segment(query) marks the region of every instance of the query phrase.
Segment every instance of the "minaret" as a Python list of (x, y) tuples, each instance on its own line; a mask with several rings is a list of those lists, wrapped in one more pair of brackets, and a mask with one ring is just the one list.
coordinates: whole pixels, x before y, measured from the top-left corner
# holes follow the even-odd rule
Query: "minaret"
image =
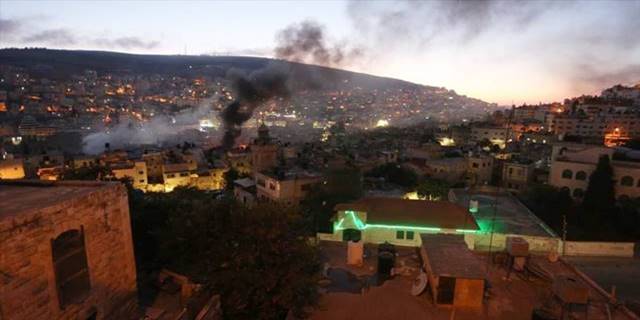
[(252, 171), (254, 175), (258, 172), (271, 169), (277, 167), (277, 157), (278, 147), (272, 140), (270, 136), (268, 127), (263, 122), (258, 129), (258, 136), (251, 145)]

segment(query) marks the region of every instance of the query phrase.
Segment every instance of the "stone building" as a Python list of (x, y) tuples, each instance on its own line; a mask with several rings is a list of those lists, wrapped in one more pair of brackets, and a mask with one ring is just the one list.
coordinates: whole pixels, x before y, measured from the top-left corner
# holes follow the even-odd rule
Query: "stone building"
[(269, 132), (267, 126), (263, 124), (258, 128), (258, 136), (250, 146), (251, 152), (252, 169), (254, 175), (262, 171), (271, 169), (277, 166), (278, 156), (278, 146), (274, 143), (269, 135)]
[(553, 147), (549, 177), (549, 184), (567, 191), (575, 198), (583, 198), (588, 186), (590, 177), (597, 166), (600, 156), (605, 155), (611, 159), (610, 164), (613, 170), (614, 190), (617, 198), (640, 198), (640, 158), (635, 151), (623, 149), (609, 148), (602, 146), (571, 143), (557, 143)]
[(126, 189), (122, 184), (113, 182), (33, 181), (15, 181), (11, 182), (0, 182), (0, 272), (0, 319), (128, 319), (135, 317), (137, 306), (136, 270)]

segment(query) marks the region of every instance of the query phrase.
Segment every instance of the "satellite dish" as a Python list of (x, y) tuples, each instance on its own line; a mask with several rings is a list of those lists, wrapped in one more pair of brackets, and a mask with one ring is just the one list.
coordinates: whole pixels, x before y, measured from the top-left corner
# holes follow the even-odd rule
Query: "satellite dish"
[(411, 293), (414, 296), (418, 296), (424, 292), (426, 288), (428, 283), (428, 279), (426, 273), (421, 272), (416, 278), (412, 284)]

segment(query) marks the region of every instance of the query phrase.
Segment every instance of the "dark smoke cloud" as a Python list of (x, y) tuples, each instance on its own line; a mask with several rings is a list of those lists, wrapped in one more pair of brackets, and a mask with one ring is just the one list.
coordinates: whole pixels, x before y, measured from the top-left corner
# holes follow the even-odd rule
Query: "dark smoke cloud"
[(420, 49), (429, 44), (436, 38), (446, 38), (450, 40), (469, 41), (474, 39), (488, 30), (498, 25), (514, 30), (520, 30), (528, 27), (547, 11), (559, 7), (567, 5), (572, 1), (553, 2), (545, 1), (517, 1), (475, 0), (471, 1), (455, 0), (446, 1), (399, 1), (390, 6), (386, 2), (354, 1), (349, 2), (347, 12), (360, 36), (375, 42), (373, 46), (379, 48), (409, 41)]
[(87, 44), (105, 48), (136, 49), (153, 49), (159, 45), (159, 41), (145, 41), (137, 37), (127, 36), (128, 37), (108, 38), (104, 37), (94, 38), (81, 37), (66, 29), (51, 29), (24, 36), (20, 39), (22, 43), (33, 43), (42, 45), (59, 46), (71, 46), (79, 44), (87, 45)]
[(304, 21), (299, 23), (293, 24), (280, 31), (276, 36), (276, 47), (274, 51), (277, 58), (295, 62), (314, 64), (323, 66), (334, 67), (340, 66), (349, 60), (354, 58), (361, 54), (360, 48), (347, 48), (345, 44), (340, 44), (336, 43), (330, 44), (325, 34), (324, 28), (319, 24), (313, 21)]
[(74, 45), (78, 43), (76, 36), (68, 30), (64, 29), (51, 29), (47, 30), (41, 31), (37, 33), (22, 37), (22, 42), (27, 43), (35, 43), (49, 45), (59, 45), (61, 46)]
[(0, 41), (18, 44), (53, 46), (94, 46), (103, 48), (126, 49), (153, 49), (161, 44), (157, 41), (146, 41), (141, 38), (132, 36), (114, 37), (87, 37), (79, 35), (75, 32), (66, 28), (56, 28), (33, 31), (35, 22), (44, 19), (48, 17), (33, 16), (19, 19), (0, 19)]
[(14, 19), (4, 19), (0, 18), (0, 35), (3, 39), (4, 38), (10, 34), (16, 32), (21, 28), (22, 24), (18, 20)]
[[(316, 90), (322, 88), (324, 84), (335, 82), (335, 74), (321, 68), (316, 70), (296, 64), (280, 63), (271, 63), (268, 67), (249, 74), (236, 70), (230, 70), (227, 77), (231, 79), (237, 98), (222, 111), (220, 116), (225, 130), (222, 140), (222, 149), (229, 149), (233, 147), (236, 139), (240, 136), (242, 125), (251, 118), (256, 109), (267, 102), (275, 98), (288, 98), (293, 90), (297, 88)], [(361, 54), (360, 50), (347, 48), (345, 44), (330, 43), (325, 34), (323, 27), (314, 21), (304, 21), (289, 26), (277, 33), (274, 53), (277, 58), (293, 62), (312, 64), (327, 67), (338, 67)]]
[(288, 98), (290, 94), (288, 82), (289, 76), (289, 71), (283, 67), (273, 65), (267, 67), (248, 74), (238, 70), (233, 69), (229, 71), (227, 77), (231, 79), (235, 93), (236, 99), (223, 110), (220, 117), (223, 123), (225, 131), (222, 140), (222, 147), (226, 150), (234, 146), (236, 138), (240, 136), (242, 125), (251, 118), (254, 112), (258, 107), (274, 98)]
[(152, 49), (158, 47), (160, 43), (157, 41), (145, 41), (137, 37), (127, 36), (129, 37), (121, 37), (113, 39), (105, 38), (100, 38), (92, 39), (91, 42), (98, 46), (111, 48), (111, 47), (127, 49), (134, 49), (138, 48), (143, 49)]

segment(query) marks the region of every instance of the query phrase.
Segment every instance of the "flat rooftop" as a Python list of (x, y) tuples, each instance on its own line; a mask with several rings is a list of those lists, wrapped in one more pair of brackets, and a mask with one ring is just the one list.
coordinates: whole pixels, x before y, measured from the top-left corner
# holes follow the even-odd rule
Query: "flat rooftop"
[(478, 211), (471, 213), (480, 227), (481, 231), (493, 231), (497, 233), (544, 237), (558, 237), (552, 230), (515, 197), (505, 192), (499, 193), (489, 191), (458, 189), (451, 189), (449, 195), (449, 200), (456, 203), (461, 206), (469, 209), (470, 200), (478, 200)]
[(349, 210), (366, 212), (366, 224), (373, 224), (398, 225), (411, 226), (421, 226), (454, 229), (477, 230), (478, 226), (472, 217), (465, 208), (449, 201), (431, 201), (376, 197), (366, 197), (350, 203), (337, 204), (334, 209), (337, 211), (345, 211)]
[[(396, 263), (395, 267), (399, 274), (391, 279), (375, 285), (366, 285), (367, 281), (375, 275), (377, 259), (377, 245), (365, 244), (365, 255), (363, 266), (346, 266), (346, 243), (328, 242), (321, 242), (319, 246), (329, 270), (327, 280), (323, 288), (319, 306), (312, 311), (310, 319), (322, 320), (327, 319), (347, 320), (364, 319), (370, 320), (385, 319), (409, 319), (506, 320), (530, 319), (534, 309), (543, 307), (559, 320), (560, 305), (552, 296), (552, 285), (549, 281), (534, 277), (528, 278), (519, 273), (513, 272), (508, 279), (506, 269), (501, 265), (490, 263), (491, 259), (487, 253), (471, 252), (480, 262), (480, 270), (488, 284), (488, 293), (481, 308), (474, 308), (435, 306), (429, 290), (416, 297), (411, 294), (412, 284), (419, 271), (419, 257), (414, 248), (397, 247)], [(546, 256), (532, 256), (531, 260), (552, 275), (570, 277), (587, 286), (589, 291), (588, 319), (597, 320), (636, 319), (623, 307), (610, 306), (611, 318), (607, 314), (607, 306), (609, 299), (576, 272), (573, 266), (563, 261), (549, 262)], [(586, 319), (583, 310), (574, 306), (572, 313), (564, 319)]]
[(421, 234), (422, 246), (425, 250), (428, 262), (432, 272), (437, 276), (449, 276), (458, 278), (473, 279), (484, 279), (484, 265), (468, 248), (464, 240), (463, 236), (446, 234)]
[(69, 199), (84, 196), (102, 188), (106, 188), (121, 184), (117, 182), (83, 181), (52, 181), (30, 180), (5, 180), (0, 182), (0, 219), (11, 218), (23, 213), (32, 211), (48, 207)]
[(629, 303), (634, 303), (640, 306), (640, 258), (606, 257), (582, 257), (576, 256), (563, 258), (568, 261), (578, 269), (586, 274), (603, 288), (608, 291), (614, 286), (616, 287), (617, 298), (622, 301)]

